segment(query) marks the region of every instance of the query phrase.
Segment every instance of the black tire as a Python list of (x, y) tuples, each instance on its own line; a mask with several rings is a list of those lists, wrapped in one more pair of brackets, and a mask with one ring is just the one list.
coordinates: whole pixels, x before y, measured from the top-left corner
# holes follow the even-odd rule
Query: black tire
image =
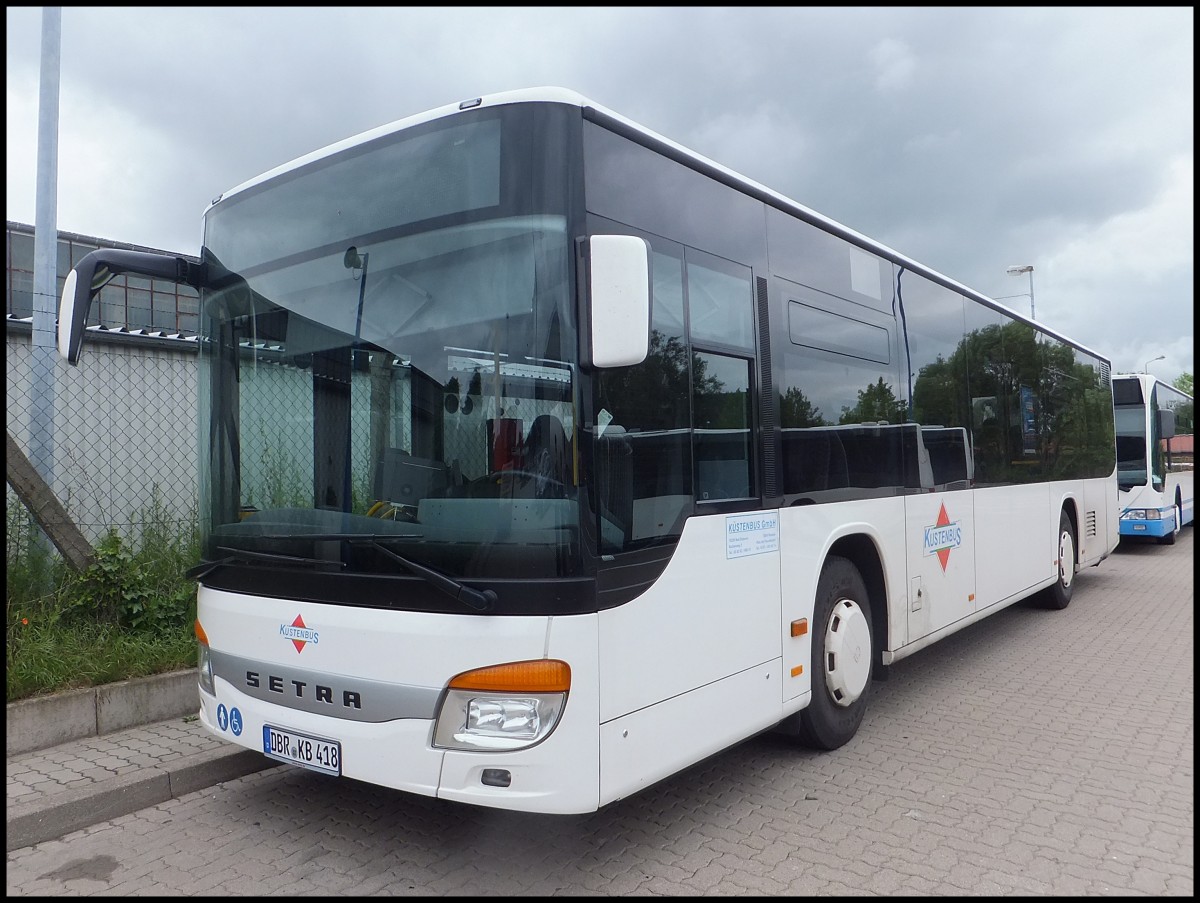
[(1073, 595), (1074, 577), (1078, 570), (1075, 532), (1071, 521), (1066, 512), (1062, 511), (1060, 515), (1058, 547), (1058, 578), (1054, 584), (1041, 592), (1039, 601), (1046, 608), (1057, 610), (1065, 609), (1069, 604)]
[(857, 568), (847, 559), (832, 555), (825, 564), (818, 582), (814, 608), (812, 646), (812, 695), (808, 706), (800, 712), (797, 738), (802, 745), (821, 750), (832, 750), (840, 747), (853, 738), (863, 720), (870, 692), (874, 650), (869, 601), (865, 584)]
[(1182, 509), (1180, 500), (1178, 498), (1175, 503), (1175, 525), (1172, 531), (1168, 534), (1158, 538), (1159, 545), (1175, 545), (1176, 538), (1182, 527)]

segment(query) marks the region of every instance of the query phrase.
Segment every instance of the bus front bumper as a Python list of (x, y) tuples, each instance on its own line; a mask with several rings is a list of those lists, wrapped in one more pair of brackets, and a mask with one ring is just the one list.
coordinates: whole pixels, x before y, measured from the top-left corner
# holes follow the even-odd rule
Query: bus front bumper
[(1151, 509), (1129, 509), (1121, 515), (1119, 526), (1119, 536), (1149, 536), (1159, 538), (1170, 534), (1176, 530), (1174, 507), (1162, 511)]

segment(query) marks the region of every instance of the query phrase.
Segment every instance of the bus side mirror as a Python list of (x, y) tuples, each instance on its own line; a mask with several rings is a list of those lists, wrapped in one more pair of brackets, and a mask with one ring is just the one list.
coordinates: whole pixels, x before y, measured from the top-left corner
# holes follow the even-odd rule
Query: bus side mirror
[(84, 331), (93, 298), (116, 276), (125, 272), (166, 279), (199, 287), (203, 269), (185, 259), (167, 254), (107, 248), (102, 248), (91, 252), (82, 258), (67, 276), (59, 306), (57, 339), (58, 353), (72, 365), (77, 365), (80, 355)]
[(1176, 435), (1176, 419), (1174, 410), (1166, 409), (1160, 409), (1158, 412), (1160, 437), (1165, 440), (1172, 438)]
[(649, 348), (651, 305), (650, 246), (644, 239), (626, 235), (594, 235), (586, 242), (590, 333), (589, 364), (597, 368), (630, 366), (645, 361)]

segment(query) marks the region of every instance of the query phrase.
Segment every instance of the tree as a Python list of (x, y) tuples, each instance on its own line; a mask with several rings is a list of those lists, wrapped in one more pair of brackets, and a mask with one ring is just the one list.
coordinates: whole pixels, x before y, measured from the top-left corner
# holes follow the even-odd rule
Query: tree
[(857, 392), (857, 404), (852, 408), (843, 406), (840, 420), (840, 424), (873, 423), (877, 422), (888, 423), (902, 423), (906, 419), (907, 407), (895, 394), (891, 387), (880, 377), (876, 382)]
[(1175, 388), (1189, 395), (1194, 397), (1193, 386), (1193, 374), (1189, 372), (1184, 372), (1174, 380), (1172, 384)]
[[(667, 337), (656, 328), (650, 335), (649, 352), (644, 362), (634, 366), (604, 370), (601, 375), (602, 402), (626, 429), (657, 430), (672, 429), (688, 425), (689, 376), (687, 347), (680, 337)], [(697, 392), (717, 392), (720, 387), (713, 378), (706, 375), (704, 361), (693, 359)]]
[(798, 387), (789, 387), (781, 398), (781, 427), (786, 428), (806, 428), (827, 425), (821, 413), (804, 394)]

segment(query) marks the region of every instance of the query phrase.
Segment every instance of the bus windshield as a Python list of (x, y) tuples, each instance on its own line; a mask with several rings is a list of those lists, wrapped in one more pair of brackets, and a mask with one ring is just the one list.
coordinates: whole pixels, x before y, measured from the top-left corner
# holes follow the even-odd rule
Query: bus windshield
[(1147, 481), (1148, 469), (1147, 456), (1146, 411), (1143, 405), (1116, 406), (1115, 412), (1118, 482), (1121, 488), (1144, 485)]
[(201, 298), (201, 528), (206, 559), (252, 570), (286, 565), (308, 569), (317, 581), (330, 574), (394, 576), (423, 568), (451, 578), (560, 577), (575, 573), (580, 555), (576, 487), (571, 451), (576, 409), (575, 334), (566, 215), (552, 200), (542, 172), (506, 173), (504, 194), (499, 183), (505, 119), (495, 115), (472, 122), (407, 131), (255, 186), (216, 204), (207, 215), (203, 254), (212, 277)]

